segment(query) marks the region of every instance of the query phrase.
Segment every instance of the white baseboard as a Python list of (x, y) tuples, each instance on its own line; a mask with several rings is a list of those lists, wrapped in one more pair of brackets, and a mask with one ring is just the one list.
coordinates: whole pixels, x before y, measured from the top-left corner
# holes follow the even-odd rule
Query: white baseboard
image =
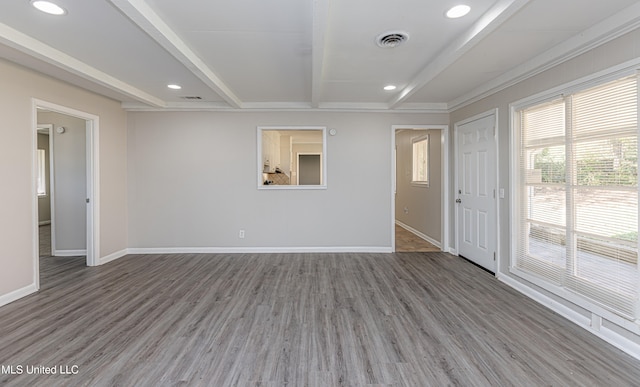
[(55, 250), (53, 256), (60, 257), (67, 257), (82, 256), (86, 256), (86, 249), (82, 250)]
[(557, 301), (527, 286), (507, 275), (498, 273), (496, 277), (502, 282), (542, 305), (557, 313), (563, 317), (607, 342), (617, 348), (639, 360), (640, 360), (640, 343), (635, 342), (623, 336), (601, 324), (593, 324), (591, 319), (577, 312)]
[(38, 290), (35, 284), (32, 284), (25, 287), (0, 296), (0, 307), (10, 303), (28, 295), (34, 293)]
[(102, 265), (107, 263), (118, 259), (128, 254), (130, 254), (129, 253), (128, 249), (124, 249), (110, 254), (103, 257), (99, 258), (98, 263), (98, 265)]
[(46, 221), (41, 221), (39, 222), (39, 226), (48, 225), (52, 224), (51, 223), (51, 220), (44, 220)]
[(207, 254), (230, 253), (348, 253), (352, 252), (363, 253), (391, 253), (391, 247), (363, 246), (338, 246), (336, 247), (171, 247), (149, 248), (131, 248), (127, 249), (127, 254)]
[(442, 246), (441, 242), (436, 240), (421, 232), (405, 224), (400, 221), (396, 220), (395, 223), (399, 226), (419, 237), (424, 240), (434, 245), (442, 250)]

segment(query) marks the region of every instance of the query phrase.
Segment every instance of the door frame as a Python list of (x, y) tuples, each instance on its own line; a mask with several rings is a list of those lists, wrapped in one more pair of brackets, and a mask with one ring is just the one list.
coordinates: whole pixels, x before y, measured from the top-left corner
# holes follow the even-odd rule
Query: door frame
[[(495, 148), (495, 168), (494, 172), (496, 177), (494, 189), (496, 193), (494, 200), (495, 202), (495, 224), (494, 237), (496, 258), (495, 263), (495, 276), (499, 272), (500, 264), (500, 212), (499, 201), (501, 196), (499, 188), (500, 184), (499, 171), (499, 144), (498, 140), (499, 124), (499, 109), (495, 108), (454, 123), (454, 168), (453, 172), (454, 178), (454, 197), (458, 197), (455, 193), (459, 191), (458, 177), (459, 137), (458, 135), (460, 126), (464, 125), (477, 120), (493, 116), (495, 121), (495, 128), (493, 137)], [(458, 257), (459, 253), (459, 242), (460, 234), (459, 229), (461, 226), (459, 223), (459, 206), (454, 205), (454, 248), (451, 252)]]
[(39, 261), (38, 200), (36, 192), (37, 152), (37, 110), (40, 108), (85, 120), (86, 124), (86, 194), (88, 201), (86, 209), (86, 262), (87, 266), (98, 266), (100, 241), (99, 236), (99, 148), (99, 117), (95, 115), (32, 97), (32, 123), (31, 127), (32, 143), (32, 217), (34, 237), (33, 241), (34, 279), (36, 289), (40, 289)]
[[(36, 133), (43, 131), (48, 131), (48, 142), (49, 150), (48, 154), (49, 168), (48, 172), (49, 176), (48, 197), (50, 209), (50, 221), (51, 255), (55, 257), (55, 210), (53, 204), (55, 202), (54, 159), (54, 151), (53, 132), (54, 128), (52, 124), (37, 124), (36, 129)], [(36, 149), (37, 147), (37, 136), (36, 138)]]
[(440, 130), (441, 160), (441, 184), (442, 188), (441, 197), (441, 251), (445, 252), (449, 252), (449, 223), (449, 143), (449, 125), (427, 125), (423, 124), (419, 125), (404, 125), (392, 125), (391, 130), (391, 196), (391, 222), (391, 251), (396, 252), (395, 236), (396, 212), (396, 193), (397, 189), (396, 162), (396, 134), (397, 130), (405, 129), (412, 130)]
[(320, 158), (320, 177), (321, 181), (319, 185), (321, 186), (326, 185), (324, 181), (323, 180), (323, 166), (324, 162), (323, 161), (324, 157), (322, 152), (297, 152), (296, 155), (296, 184), (299, 185), (300, 175), (300, 156), (318, 155)]

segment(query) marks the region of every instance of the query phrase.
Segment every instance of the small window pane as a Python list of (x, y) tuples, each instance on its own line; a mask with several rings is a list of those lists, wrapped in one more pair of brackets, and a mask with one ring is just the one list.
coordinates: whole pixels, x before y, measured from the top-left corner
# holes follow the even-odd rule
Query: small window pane
[(413, 151), (412, 155), (413, 159), (413, 164), (412, 183), (429, 184), (428, 167), (429, 167), (428, 160), (429, 156), (428, 152), (429, 146), (429, 137), (428, 136), (419, 137), (412, 140), (413, 147)]
[(46, 153), (44, 149), (38, 149), (37, 152), (37, 196), (44, 196), (47, 194), (46, 189)]

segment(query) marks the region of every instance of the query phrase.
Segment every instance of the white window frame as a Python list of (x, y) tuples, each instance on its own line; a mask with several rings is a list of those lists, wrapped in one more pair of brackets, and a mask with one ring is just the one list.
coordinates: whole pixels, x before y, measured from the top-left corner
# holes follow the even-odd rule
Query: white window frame
[[(327, 190), (327, 126), (257, 126), (257, 154), (256, 181), (258, 190)], [(263, 177), (264, 168), (263, 145), (263, 131), (305, 131), (303, 130), (317, 131), (321, 132), (322, 141), (321, 162), (321, 184), (317, 185), (265, 185)]]
[[(520, 137), (521, 129), (518, 111), (556, 99), (566, 95), (578, 92), (631, 75), (636, 74), (640, 71), (640, 59), (627, 62), (611, 68), (517, 101), (509, 105), (510, 111), (510, 131), (511, 135), (509, 172), (510, 178), (510, 193), (512, 199), (510, 203), (511, 233), (514, 241), (511, 245), (511, 256), (509, 271), (513, 274), (525, 280), (573, 303), (595, 314), (621, 325), (627, 326), (630, 319), (638, 321), (640, 317), (640, 301), (636, 307), (635, 316), (623, 316), (598, 303), (594, 302), (563, 287), (543, 279), (538, 276), (522, 270), (514, 265), (518, 247), (516, 240), (519, 234), (520, 216), (520, 209), (523, 200), (517, 183), (522, 177), (518, 167), (520, 154)], [(640, 332), (640, 328), (633, 330)]]
[[(430, 155), (429, 149), (430, 145), (429, 133), (424, 135), (412, 138), (411, 142), (412, 144), (412, 175), (411, 184), (415, 186), (424, 187), (429, 187), (429, 181), (430, 173), (429, 175), (430, 163), (429, 161)], [(417, 164), (421, 162), (420, 160), (417, 160), (418, 156), (415, 150), (416, 144), (420, 143), (425, 141), (426, 148), (426, 152), (424, 160), (423, 159), (425, 173), (424, 180), (418, 180), (419, 176), (416, 176), (417, 172)]]

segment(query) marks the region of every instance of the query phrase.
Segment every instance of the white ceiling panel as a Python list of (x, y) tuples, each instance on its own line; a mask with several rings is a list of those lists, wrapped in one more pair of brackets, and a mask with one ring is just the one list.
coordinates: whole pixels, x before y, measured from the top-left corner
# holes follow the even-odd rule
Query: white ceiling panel
[[(614, 35), (640, 27), (640, 2), (631, 0), (586, 1), (578, 0), (467, 0), (472, 12), (459, 19), (447, 19), (444, 14), (457, 0), (397, 0), (391, 3), (380, 0), (239, 0), (227, 2), (194, 0), (53, 0), (68, 11), (65, 16), (46, 15), (33, 8), (28, 0), (5, 0), (0, 3), (0, 57), (123, 102), (126, 109), (354, 109), (446, 111), (558, 61), (563, 60)], [(397, 48), (379, 48), (374, 39), (383, 32), (405, 31), (410, 38)], [(181, 84), (182, 90), (170, 90), (165, 86), (170, 83)], [(381, 88), (392, 83), (398, 88), (390, 93)]]
[[(527, 62), (586, 30), (629, 7), (638, 3), (632, 0), (615, 0), (603, 2), (589, 2), (588, 6), (583, 0), (536, 0), (529, 3), (499, 28), (474, 47), (466, 54), (431, 81), (429, 87), (423, 88), (405, 101), (412, 103), (439, 102), (449, 102), (474, 90), (491, 81), (500, 75)], [(549, 56), (549, 60), (556, 59)]]
[(167, 83), (181, 83), (189, 88), (189, 94), (194, 93), (210, 101), (221, 101), (220, 97), (207, 88), (187, 69), (153, 41), (150, 37), (143, 33), (107, 1), (61, 0), (57, 3), (67, 9), (69, 13), (61, 18), (44, 14), (31, 7), (28, 1), (17, 1), (13, 0), (0, 3), (0, 22), (65, 53), (97, 69), (166, 101), (181, 101), (182, 94), (166, 89)]
[(269, 101), (288, 102), (299, 102), (308, 101), (310, 97), (310, 59), (309, 39), (299, 33), (265, 32), (224, 32), (190, 32), (184, 33), (194, 49), (206, 62), (211, 64), (234, 92), (245, 102), (265, 102)]

